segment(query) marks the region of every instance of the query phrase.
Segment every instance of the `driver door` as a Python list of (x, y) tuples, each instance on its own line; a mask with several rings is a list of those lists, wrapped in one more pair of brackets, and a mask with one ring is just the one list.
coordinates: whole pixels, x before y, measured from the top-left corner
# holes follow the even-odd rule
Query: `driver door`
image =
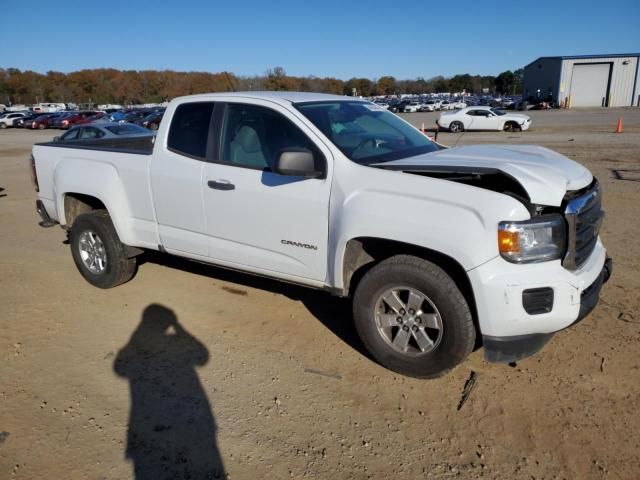
[(497, 130), (498, 126), (498, 121), (497, 116), (488, 110), (483, 109), (473, 110), (474, 114), (472, 117), (472, 123), (471, 125), (473, 130)]
[[(331, 152), (303, 125), (291, 121), (282, 107), (243, 103), (220, 104), (215, 115), (221, 123), (219, 145), (215, 158), (203, 167), (203, 196), (209, 256), (213, 262), (234, 266), (260, 273), (287, 276), (292, 280), (323, 282), (326, 276), (331, 166)], [(311, 150), (325, 173), (324, 178), (309, 178), (279, 175), (272, 171), (271, 166), (274, 158), (281, 150), (291, 148), (303, 148)]]

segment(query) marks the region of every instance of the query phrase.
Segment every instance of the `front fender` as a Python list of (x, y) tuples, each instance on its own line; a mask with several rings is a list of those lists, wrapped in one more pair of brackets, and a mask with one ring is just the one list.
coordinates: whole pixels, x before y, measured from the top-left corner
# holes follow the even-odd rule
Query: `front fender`
[(61, 225), (68, 225), (65, 217), (64, 198), (67, 193), (77, 193), (94, 197), (98, 199), (104, 204), (108, 211), (117, 233), (121, 241), (126, 244), (134, 244), (131, 220), (132, 216), (126, 192), (115, 167), (106, 163), (88, 160), (84, 158), (67, 158), (57, 163), (53, 176), (55, 189), (54, 193), (55, 197), (58, 217)]
[(389, 188), (365, 188), (355, 191), (344, 199), (340, 207), (341, 213), (334, 218), (334, 227), (330, 236), (330, 251), (336, 252), (333, 265), (329, 266), (331, 284), (340, 289), (343, 285), (343, 270), (345, 250), (348, 240), (361, 237), (370, 237), (395, 241), (418, 246), (444, 254), (452, 258), (468, 271), (498, 256), (497, 233), (498, 222), (509, 220), (524, 220), (530, 218), (528, 211), (519, 201), (499, 193), (449, 181), (399, 172), (378, 170), (375, 175), (383, 175)]

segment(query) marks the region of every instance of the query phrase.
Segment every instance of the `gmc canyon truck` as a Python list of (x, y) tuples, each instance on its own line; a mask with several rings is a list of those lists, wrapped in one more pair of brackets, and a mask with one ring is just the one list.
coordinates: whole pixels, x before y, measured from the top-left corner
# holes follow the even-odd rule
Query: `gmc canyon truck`
[(348, 97), (298, 92), (240, 92), (182, 97), (170, 102), (156, 136), (131, 140), (41, 143), (34, 145), (30, 162), (42, 226), (60, 225), (68, 231), (72, 256), (81, 275), (95, 287), (111, 288), (133, 278), (137, 257), (149, 249), (351, 297), (356, 328), (369, 353), (383, 366), (406, 375), (424, 378), (440, 376), (464, 360), (477, 345), (483, 345), (487, 361), (509, 363), (534, 354), (557, 332), (581, 320), (596, 306), (602, 285), (609, 279), (612, 264), (598, 235), (602, 220), (601, 187), (588, 170), (556, 152), (537, 146), (467, 146), (444, 149), (401, 118), (372, 103)]

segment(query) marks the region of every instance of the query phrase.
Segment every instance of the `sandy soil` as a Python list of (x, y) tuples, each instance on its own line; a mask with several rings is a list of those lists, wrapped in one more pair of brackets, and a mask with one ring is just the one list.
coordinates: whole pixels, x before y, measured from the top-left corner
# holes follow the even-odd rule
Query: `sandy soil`
[[(58, 133), (0, 130), (0, 478), (12, 479), (315, 478), (640, 479), (640, 273), (640, 228), (637, 218), (640, 201), (640, 110), (621, 110), (533, 112), (534, 129), (527, 133), (440, 135), (442, 143), (537, 143), (553, 148), (591, 168), (604, 186), (607, 215), (602, 236), (615, 262), (615, 274), (603, 290), (597, 310), (579, 325), (558, 334), (543, 351), (513, 367), (487, 364), (480, 349), (444, 379), (422, 381), (401, 377), (368, 360), (351, 326), (349, 303), (317, 292), (169, 258), (150, 257), (130, 283), (106, 292), (92, 287), (76, 272), (61, 228), (38, 228), (27, 164), (31, 144)], [(475, 388), (461, 410), (457, 410), (464, 384), (473, 370), (478, 375)], [(625, 134), (612, 134), (618, 115), (624, 116)], [(433, 122), (433, 115), (408, 116), (414, 123)]]

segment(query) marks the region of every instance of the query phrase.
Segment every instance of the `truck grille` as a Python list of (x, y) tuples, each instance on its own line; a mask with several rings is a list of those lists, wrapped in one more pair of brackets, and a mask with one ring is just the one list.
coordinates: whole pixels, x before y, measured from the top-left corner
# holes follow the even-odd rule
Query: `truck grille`
[(584, 192), (570, 192), (566, 198), (566, 207), (564, 213), (568, 228), (567, 233), (567, 252), (562, 265), (569, 270), (578, 269), (586, 262), (596, 245), (604, 214), (602, 207), (602, 196), (598, 182), (594, 179), (593, 183)]

